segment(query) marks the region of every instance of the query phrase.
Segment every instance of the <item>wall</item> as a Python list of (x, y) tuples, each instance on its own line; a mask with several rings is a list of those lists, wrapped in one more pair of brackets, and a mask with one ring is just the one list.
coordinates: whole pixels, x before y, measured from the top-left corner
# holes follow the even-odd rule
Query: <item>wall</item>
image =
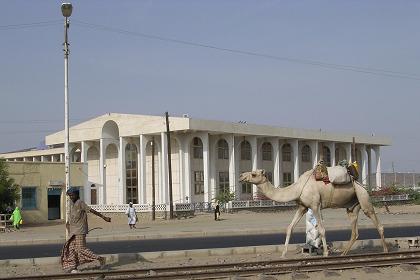
[[(48, 222), (48, 188), (51, 187), (50, 184), (63, 183), (65, 182), (64, 163), (42, 162), (8, 162), (10, 177), (14, 179), (16, 184), (17, 184), (21, 187), (36, 187), (36, 210), (22, 210), (22, 214), (24, 223), (43, 223)], [(85, 186), (87, 179), (87, 166), (82, 163), (72, 163), (70, 171), (70, 181), (72, 186)], [(65, 215), (64, 185), (61, 195), (61, 218), (64, 219)], [(21, 207), (21, 201), (17, 201), (17, 205)], [(83, 193), (83, 189), (81, 189), (81, 194)]]

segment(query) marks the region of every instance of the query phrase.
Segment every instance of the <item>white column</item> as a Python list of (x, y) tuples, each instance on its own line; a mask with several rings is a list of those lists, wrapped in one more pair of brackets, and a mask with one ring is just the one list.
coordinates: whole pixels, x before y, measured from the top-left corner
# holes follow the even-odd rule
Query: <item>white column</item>
[(89, 148), (89, 146), (87, 142), (86, 141), (82, 141), (81, 144), (81, 162), (83, 163), (87, 161), (87, 152)]
[[(252, 167), (252, 171), (254, 171), (258, 169), (258, 148), (257, 137), (255, 136), (253, 136), (248, 138), (251, 146), (251, 157)], [(256, 199), (257, 197), (258, 189), (256, 185), (254, 184), (253, 183), (252, 188), (253, 198)]]
[(381, 180), (381, 161), (380, 148), (379, 146), (375, 146), (374, 149), (376, 156), (376, 186), (379, 188), (381, 188), (382, 185)]
[(125, 153), (125, 149), (127, 142), (125, 138), (121, 137), (120, 136), (119, 143), (118, 166), (119, 167), (118, 190), (118, 198), (119, 204), (125, 204), (126, 202), (126, 174)]
[(209, 144), (209, 148), (210, 168), (210, 182), (211, 198), (214, 198), (216, 195), (216, 166), (217, 156), (215, 152), (215, 147), (216, 143), (215, 139), (211, 139), (210, 137)]
[(190, 202), (194, 202), (192, 201), (191, 192), (191, 169), (190, 148), (190, 139), (189, 137), (185, 137), (183, 141), (184, 141), (184, 191), (184, 195), (189, 197), (188, 201)]
[(360, 182), (364, 185), (366, 185), (368, 180), (367, 169), (368, 169), (367, 164), (368, 160), (367, 158), (366, 145), (361, 145), (360, 147), (361, 157), (362, 155), (361, 170), (361, 175)]
[(313, 141), (310, 143), (311, 151), (311, 155), (313, 162), (313, 169), (316, 166), (319, 160), (319, 145), (318, 141)]
[(295, 183), (298, 179), (300, 174), (299, 165), (299, 141), (296, 139), (292, 140), (291, 139), (291, 144), (293, 152), (293, 156), (294, 172), (293, 180)]
[(87, 153), (89, 146), (86, 141), (82, 141), (81, 144), (81, 162), (84, 163), (85, 163), (84, 168), (86, 175), (87, 179), (84, 187), (84, 201), (88, 204), (90, 204), (91, 200), (91, 190), (88, 175), (88, 168), (87, 157)]
[(203, 155), (204, 185), (204, 202), (210, 202), (211, 200), (211, 192), (209, 186), (209, 178), (210, 170), (209, 153), (210, 155), (209, 148), (209, 137), (208, 133), (203, 133), (201, 136), (202, 141), (203, 145)]
[(367, 162), (368, 166), (368, 176), (367, 181), (369, 186), (368, 190), (370, 191), (372, 187), (372, 180), (371, 176), (372, 172), (371, 167), (372, 166), (371, 163), (371, 147), (369, 147), (371, 146), (367, 147), (367, 154), (368, 164)]
[(101, 138), (100, 141), (100, 157), (99, 161), (100, 177), (100, 181), (101, 185), (98, 189), (98, 203), (101, 204), (106, 204), (106, 169), (105, 165), (106, 159), (106, 153), (105, 155), (106, 149), (106, 140)]
[(240, 187), (237, 187), (235, 183), (236, 179), (235, 180), (236, 174), (235, 175), (236, 167), (236, 157), (234, 136), (233, 134), (228, 137), (229, 153), (229, 181), (230, 191), (235, 193), (236, 195), (239, 188)]
[(349, 143), (345, 145), (346, 153), (348, 161), (351, 162), (353, 161), (352, 156), (352, 145), (353, 144)]
[(336, 148), (335, 142), (331, 142), (330, 144), (329, 142), (329, 146), (331, 158), (331, 166), (335, 166), (336, 164), (335, 150)]
[[(63, 162), (64, 160), (64, 154), (60, 154), (60, 162)], [(25, 161), (26, 161), (25, 157), (24, 160)]]
[(161, 202), (169, 205), (168, 183), (169, 178), (168, 175), (168, 158), (167, 141), (166, 134), (165, 132), (161, 132), (161, 183), (162, 181), (161, 188)]
[(280, 185), (280, 157), (279, 140), (277, 139), (273, 140), (275, 141), (271, 141), (272, 147), (273, 145), (274, 161), (274, 167), (273, 182), (276, 187)]
[(184, 141), (185, 137), (179, 136), (179, 142), (180, 140), (178, 152), (179, 154), (179, 170), (180, 190), (180, 198), (182, 203), (187, 203), (185, 196), (185, 189), (184, 187), (185, 181), (184, 154)]
[(139, 136), (139, 146), (140, 148), (138, 154), (138, 175), (139, 173), (138, 184), (139, 187), (138, 192), (138, 199), (139, 203), (146, 204), (147, 202), (147, 198), (146, 177), (146, 152), (147, 140), (145, 136), (141, 134)]

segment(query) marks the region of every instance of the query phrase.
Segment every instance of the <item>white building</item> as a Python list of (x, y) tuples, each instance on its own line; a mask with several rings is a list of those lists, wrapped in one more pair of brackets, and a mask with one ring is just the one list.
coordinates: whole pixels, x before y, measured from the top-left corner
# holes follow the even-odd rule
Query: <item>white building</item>
[[(288, 185), (294, 181), (305, 171), (312, 168), (322, 155), (325, 161), (331, 166), (343, 159), (351, 160), (351, 146), (354, 136), (356, 144), (356, 159), (360, 165), (362, 183), (367, 184), (368, 174), (377, 173), (375, 186), (381, 186), (381, 162), (380, 147), (390, 145), (390, 140), (384, 137), (329, 133), (318, 130), (308, 130), (239, 123), (194, 119), (186, 117), (170, 117), (171, 159), (174, 203), (199, 202), (210, 202), (221, 189), (229, 189), (236, 194), (236, 198), (240, 200), (259, 199), (256, 186), (238, 183), (238, 177), (241, 172), (257, 169), (265, 169), (274, 185)], [(168, 151), (165, 118), (160, 116), (150, 116), (110, 113), (70, 127), (70, 160), (87, 164), (88, 182), (84, 189), (84, 199), (90, 204), (124, 204), (130, 201), (142, 204), (152, 203), (152, 138), (155, 144), (154, 150), (156, 191), (156, 204), (169, 204), (168, 169)], [(56, 133), (46, 136), (46, 145), (50, 148), (43, 150), (33, 150), (0, 154), (9, 161), (21, 161), (64, 162), (64, 130)], [(376, 157), (372, 159), (372, 149)], [(371, 173), (371, 161), (374, 165)]]

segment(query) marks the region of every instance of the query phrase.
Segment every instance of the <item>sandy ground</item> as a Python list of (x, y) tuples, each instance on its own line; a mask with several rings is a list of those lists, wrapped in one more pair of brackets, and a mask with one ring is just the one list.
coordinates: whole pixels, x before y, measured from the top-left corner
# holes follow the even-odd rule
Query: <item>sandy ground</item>
[[(239, 277), (233, 274), (229, 279), (242, 280), (248, 279), (252, 280), (256, 279), (260, 280), (279, 279), (289, 279), (293, 280), (302, 279), (313, 279), (317, 280), (326, 279), (354, 280), (363, 279), (370, 279), (393, 280), (397, 279), (412, 280), (416, 280), (420, 279), (420, 265), (398, 265), (400, 266), (377, 268), (366, 268), (343, 270), (327, 270), (318, 272), (306, 273), (295, 272), (283, 275), (260, 275), (252, 277)], [(271, 260), (280, 259), (280, 254), (276, 253), (267, 253), (265, 254), (235, 255), (236, 256), (218, 256), (202, 258), (170, 258), (151, 261), (145, 261), (122, 264), (108, 264), (104, 270), (112, 270), (144, 268), (151, 269), (159, 267), (180, 266), (188, 265), (211, 264), (235, 262), (245, 262), (261, 260)], [(13, 276), (38, 275), (64, 273), (58, 265), (38, 266), (27, 266), (23, 265), (19, 266), (6, 266), (0, 267), (0, 277), (5, 278)], [(300, 251), (288, 252), (288, 258), (301, 258), (302, 255)], [(369, 249), (369, 252), (382, 252), (380, 247)], [(95, 269), (83, 269), (86, 271), (95, 271)], [(361, 253), (354, 249), (353, 253)], [(307, 259), (313, 257), (306, 255)], [(338, 254), (338, 252), (333, 252), (333, 254)]]

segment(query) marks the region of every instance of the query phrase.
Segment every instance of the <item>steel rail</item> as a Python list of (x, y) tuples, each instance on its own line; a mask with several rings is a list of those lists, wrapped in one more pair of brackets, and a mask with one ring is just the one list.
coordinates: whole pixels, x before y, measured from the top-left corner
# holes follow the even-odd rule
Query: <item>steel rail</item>
[(209, 278), (233, 275), (239, 275), (244, 276), (264, 273), (275, 274), (280, 274), (289, 273), (293, 271), (316, 271), (328, 269), (347, 269), (371, 266), (372, 267), (386, 266), (395, 265), (403, 263), (416, 264), (420, 264), (420, 250), (404, 251), (385, 253), (380, 253), (360, 254), (345, 256), (315, 257), (311, 258), (288, 259), (234, 263), (215, 264), (194, 266), (178, 266), (158, 268), (137, 269), (108, 271), (98, 272), (83, 272), (75, 274), (58, 274), (0, 278), (0, 279), (21, 280), (25, 279), (29, 280), (52, 279), (87, 279), (93, 277), (102, 277), (106, 276), (107, 279), (122, 279), (130, 275), (130, 279), (181, 279), (185, 277), (199, 279), (204, 277)]

